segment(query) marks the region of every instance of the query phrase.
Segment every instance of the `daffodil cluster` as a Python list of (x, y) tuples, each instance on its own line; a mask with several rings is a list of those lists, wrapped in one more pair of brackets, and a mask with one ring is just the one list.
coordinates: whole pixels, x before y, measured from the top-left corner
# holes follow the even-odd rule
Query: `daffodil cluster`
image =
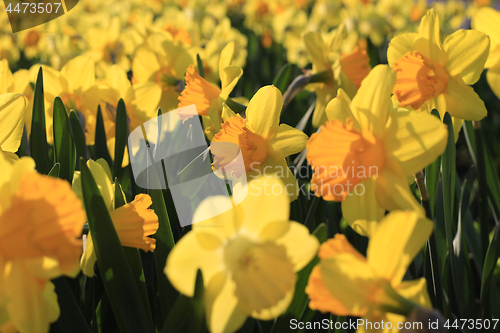
[[(386, 324), (383, 329), (358, 327), (357, 332), (401, 332), (400, 322), (430, 324), (434, 317), (448, 328), (456, 328), (453, 319), (474, 318), (470, 331), (481, 328), (500, 311), (499, 245), (500, 181), (498, 176), (500, 83), (500, 11), (496, 1), (346, 0), (229, 0), (109, 1), (83, 0), (59, 18), (30, 29), (20, 15), (0, 16), (0, 332), (70, 332), (76, 324), (81, 331), (200, 332), (279, 332), (288, 330), (292, 321), (341, 323), (353, 319)], [(214, 185), (202, 200), (197, 195), (212, 181)], [(0, 12), (16, 13), (16, 9), (0, 4)], [(25, 30), (13, 33), (10, 25), (14, 23)]]

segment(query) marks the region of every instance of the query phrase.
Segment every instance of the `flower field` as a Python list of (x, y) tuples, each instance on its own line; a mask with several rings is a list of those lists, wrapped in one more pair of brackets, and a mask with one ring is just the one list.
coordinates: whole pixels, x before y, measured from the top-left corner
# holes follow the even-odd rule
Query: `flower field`
[(0, 6), (0, 333), (181, 332), (193, 333), (372, 332), (457, 332), (500, 331), (500, 4), (497, 0), (352, 0), (242, 0), (62, 1), (60, 14), (48, 16), (58, 3), (38, 1), (32, 16), (26, 16), (31, 4), (5, 0)]

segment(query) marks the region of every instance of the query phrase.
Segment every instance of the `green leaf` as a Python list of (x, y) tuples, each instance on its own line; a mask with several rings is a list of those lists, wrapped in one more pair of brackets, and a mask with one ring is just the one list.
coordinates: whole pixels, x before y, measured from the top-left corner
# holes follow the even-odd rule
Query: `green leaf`
[(197, 55), (197, 64), (199, 75), (204, 78), (204, 68), (203, 63), (198, 53)]
[[(448, 140), (447, 145), (441, 159), (442, 165), (442, 175), (443, 197), (444, 216), (446, 235), (447, 247), (448, 251), (452, 251), (455, 225), (454, 217), (455, 185), (455, 171), (456, 153), (453, 124), (449, 113), (446, 113), (444, 117), (444, 122), (448, 129)], [(449, 257), (449, 261), (451, 272), (451, 285), (449, 285), (449, 293), (453, 293), (457, 296), (457, 291), (459, 290), (457, 273), (459, 273), (456, 266), (454, 255), (450, 254)]]
[(287, 88), (291, 81), (291, 76), (293, 71), (293, 67), (291, 64), (287, 63), (286, 64), (282, 66), (276, 77), (275, 77), (273, 81), (273, 85), (275, 86), (283, 93), (285, 92)]
[[(486, 255), (482, 274), (481, 289), (481, 308), (485, 308), (485, 316), (491, 315), (487, 305), (489, 296), (490, 286), (492, 279), (493, 273), (497, 264), (498, 259), (500, 255), (500, 242), (499, 238), (500, 228), (500, 223), (496, 222), (496, 226), (494, 232), (493, 237), (489, 245)], [(482, 313), (481, 311), (478, 313)]]
[(204, 289), (203, 278), (200, 270), (198, 270), (196, 278), (194, 296), (190, 298), (181, 294), (178, 297), (162, 329), (161, 333), (174, 332), (200, 333), (205, 331), (204, 308)]
[(54, 101), (53, 112), (53, 123), (54, 145), (54, 152), (55, 162), (59, 162), (61, 166), (59, 177), (66, 180), (71, 184), (72, 182), (76, 161), (76, 151), (67, 113), (65, 107), (61, 98), (57, 96)]
[(90, 329), (87, 324), (78, 304), (71, 290), (65, 277), (62, 276), (51, 281), (54, 285), (60, 310), (60, 315), (57, 321), (57, 324), (62, 332), (90, 333)]
[(102, 113), (100, 105), (98, 107), (96, 122), (95, 139), (95, 145), (94, 143), (96, 159), (103, 158), (108, 164), (111, 168), (113, 165), (112, 160), (107, 147), (107, 141), (104, 123), (103, 120)]
[(69, 119), (70, 126), (72, 133), (76, 149), (77, 156), (78, 160), (82, 158), (86, 161), (88, 160), (87, 151), (86, 140), (85, 135), (77, 114), (75, 111), (71, 110), (70, 112)]
[[(306, 310), (309, 299), (305, 291), (310, 275), (313, 269), (319, 262), (319, 258), (316, 257), (297, 273), (297, 281), (295, 287), (295, 292), (292, 300), (286, 312), (277, 319), (272, 331), (277, 333), (285, 331), (290, 327), (290, 320), (295, 319), (300, 320)], [(323, 223), (317, 227), (313, 233), (321, 244), (325, 242), (327, 238), (327, 230), (326, 225)]]
[(60, 173), (60, 164), (58, 163), (56, 163), (49, 172), (48, 175), (49, 176), (56, 178), (58, 178)]
[(90, 230), (97, 258), (97, 262), (104, 286), (121, 332), (154, 332), (153, 326), (149, 319), (138, 290), (132, 272), (108, 211), (93, 177), (85, 162), (80, 160), (82, 187), (82, 192)]
[(41, 67), (40, 67), (37, 78), (34, 91), (32, 120), (31, 129), (31, 134), (29, 138), (31, 155), (36, 164), (36, 168), (39, 173), (48, 174), (51, 166), (49, 162), (46, 131), (44, 98), (43, 79), (43, 72)]
[[(430, 201), (430, 206), (433, 213), (435, 208), (436, 200), (437, 195), (441, 168), (441, 155), (436, 160), (425, 168), (426, 186), (429, 195)], [(440, 119), (439, 112), (435, 109), (430, 113)]]
[(114, 157), (113, 171), (115, 177), (120, 177), (122, 170), (122, 165), (126, 144), (127, 146), (128, 128), (128, 118), (125, 104), (123, 100), (124, 99), (120, 99), (117, 106), (116, 113), (116, 119)]

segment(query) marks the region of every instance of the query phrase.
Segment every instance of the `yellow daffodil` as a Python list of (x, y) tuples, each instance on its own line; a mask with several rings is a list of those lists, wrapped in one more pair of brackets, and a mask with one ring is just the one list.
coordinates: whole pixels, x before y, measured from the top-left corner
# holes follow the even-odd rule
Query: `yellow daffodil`
[[(108, 165), (102, 158), (96, 161), (88, 160), (87, 165), (92, 174), (110, 214), (114, 226), (121, 243), (124, 246), (138, 248), (144, 251), (154, 251), (156, 244), (155, 239), (147, 236), (155, 234), (158, 228), (158, 218), (153, 210), (149, 209), (152, 203), (150, 196), (146, 194), (138, 194), (133, 201), (120, 207), (115, 209), (115, 185), (111, 180), (111, 172)], [(92, 238), (89, 231), (86, 241), (86, 245), (80, 262), (80, 266), (84, 274), (90, 277), (94, 276), (94, 265), (97, 259), (93, 244)], [(80, 172), (76, 171), (73, 180), (73, 189), (78, 196), (82, 199), (82, 192)], [(126, 202), (122, 191), (123, 200)]]
[[(161, 96), (161, 88), (153, 82), (149, 82), (139, 83), (132, 85), (128, 79), (125, 71), (117, 65), (112, 65), (105, 70), (105, 79), (90, 88), (87, 94), (90, 104), (100, 104), (106, 133), (107, 145), (110, 155), (114, 159), (115, 134), (116, 130), (116, 108), (121, 97), (124, 101), (129, 121), (129, 130), (130, 132), (147, 121), (157, 116), (157, 111)], [(126, 147), (122, 165), (124, 168), (128, 163), (128, 147)]]
[(123, 46), (120, 40), (121, 28), (122, 25), (119, 17), (115, 16), (108, 20), (109, 23), (107, 28), (96, 27), (92, 27), (87, 30), (83, 36), (84, 39), (88, 46), (88, 51), (84, 54), (92, 57), (96, 64), (97, 77), (103, 77), (105, 72), (106, 68), (113, 64), (120, 66), (123, 70), (128, 71), (130, 68), (130, 61), (126, 54)]
[(269, 176), (274, 175), (280, 178), (286, 185), (286, 191), (292, 201), (298, 197), (298, 188), (297, 181), (288, 167), (286, 162), (285, 157), (299, 152), (303, 150), (307, 141), (307, 136), (303, 132), (285, 124), (279, 124), (280, 116), (283, 103), (283, 99), (280, 90), (273, 86), (266, 86), (258, 90), (250, 101), (246, 111), (246, 119), (232, 112), (229, 108), (224, 108), (227, 116), (223, 115), (224, 120), (221, 131), (213, 137), (211, 151), (215, 155), (213, 163), (215, 170), (224, 167), (236, 157), (233, 151), (220, 143), (228, 142), (238, 145), (244, 160), (245, 174), (241, 174), (241, 170), (237, 170), (228, 177), (237, 179), (244, 176), (248, 179), (257, 178), (263, 174)]
[(392, 69), (386, 65), (377, 65), (362, 83), (358, 92), (352, 102), (343, 91), (339, 90), (339, 96), (328, 104), (326, 111), (329, 120), (318, 133), (313, 134), (307, 144), (307, 159), (314, 172), (311, 182), (311, 188), (317, 196), (322, 196), (325, 200), (342, 201), (343, 216), (357, 232), (363, 235), (370, 235), (383, 215), (385, 210), (408, 209), (422, 209), (408, 188), (407, 178), (431, 163), (444, 151), (447, 141), (447, 129), (437, 118), (427, 113), (393, 109), (390, 97), (396, 80), (396, 75)]
[(159, 105), (163, 112), (171, 111), (177, 108), (177, 100), (181, 90), (184, 74), (189, 66), (194, 63), (192, 56), (187, 51), (184, 45), (175, 43), (173, 37), (166, 31), (152, 33), (147, 39), (146, 43), (138, 47), (135, 52), (132, 63), (133, 78), (132, 83), (143, 83), (148, 81), (156, 83), (162, 90), (162, 96)]
[[(202, 271), (205, 290), (205, 305), (207, 325), (212, 333), (233, 332), (243, 325), (248, 316), (263, 320), (273, 319), (285, 311), (289, 305), (294, 293), (297, 272), (313, 258), (319, 245), (317, 239), (309, 234), (308, 229), (301, 224), (289, 220), (289, 201), (283, 189), (283, 185), (277, 178), (269, 177), (255, 184), (249, 183), (251, 190), (242, 202), (221, 214), (194, 224), (191, 231), (181, 238), (168, 257), (165, 272), (174, 287), (184, 295), (193, 296), (197, 269)], [(214, 216), (214, 207), (232, 206), (232, 200), (226, 197), (216, 196), (202, 202), (195, 212), (194, 219), (198, 216)]]
[(382, 221), (370, 240), (368, 246), (366, 259), (349, 243), (344, 235), (338, 234), (333, 238), (321, 245), (319, 252), (320, 262), (311, 273), (306, 291), (310, 298), (309, 307), (314, 310), (331, 313), (342, 316), (356, 316), (372, 323), (385, 323), (384, 329), (358, 328), (358, 332), (398, 332), (397, 323), (404, 322), (406, 317), (414, 307), (433, 308), (428, 295), (425, 278), (408, 281), (401, 281), (409, 266), (432, 232), (433, 226), (432, 222), (419, 214), (411, 211), (397, 211), (390, 214)]
[(49, 280), (64, 275), (75, 277), (78, 272), (78, 262), (82, 249), (82, 244), (79, 238), (86, 218), (82, 203), (72, 191), (68, 183), (60, 179), (40, 175), (34, 171), (35, 163), (30, 157), (24, 157), (11, 164), (0, 154), (0, 230), (0, 331), (45, 333), (49, 331), (49, 324), (59, 318), (59, 308), (54, 286)]
[(231, 42), (221, 52), (219, 67), (219, 75), (221, 82), (221, 89), (210, 83), (198, 74), (196, 72), (192, 64), (187, 70), (185, 78), (186, 84), (184, 89), (179, 97), (178, 109), (195, 103), (198, 114), (205, 117), (204, 122), (206, 132), (210, 140), (220, 129), (222, 104), (226, 102), (231, 92), (237, 83), (243, 72), (240, 66), (231, 65), (235, 49), (235, 43)]
[(18, 159), (16, 153), (21, 143), (24, 126), (24, 120), (26, 100), (22, 94), (16, 93), (0, 94), (0, 155), (5, 159), (12, 161)]
[(88, 56), (79, 56), (66, 63), (60, 72), (48, 66), (35, 65), (29, 70), (34, 83), (37, 74), (40, 67), (42, 67), (43, 72), (46, 115), (47, 141), (51, 144), (53, 140), (52, 115), (52, 107), (55, 97), (58, 96), (62, 99), (67, 111), (73, 110), (81, 112), (84, 117), (86, 141), (88, 145), (94, 145), (96, 123), (97, 107), (94, 96), (95, 92), (89, 89), (95, 85), (95, 62)]
[(355, 94), (357, 89), (364, 78), (370, 72), (369, 58), (366, 51), (366, 43), (359, 43), (354, 49), (347, 53), (342, 53), (342, 44), (345, 37), (345, 26), (341, 25), (340, 27), (330, 34), (326, 42), (323, 41), (320, 33), (314, 32), (308, 32), (303, 35), (303, 40), (313, 65), (312, 74), (322, 73), (327, 73), (327, 77), (324, 82), (309, 84), (308, 88), (312, 90), (316, 93), (317, 99), (312, 121), (313, 127), (318, 127), (322, 125), (327, 121), (327, 117), (325, 113), (325, 108), (329, 101), (335, 97), (338, 89), (341, 88), (352, 98)]
[(24, 69), (20, 69), (14, 73), (11, 72), (6, 59), (2, 59), (0, 62), (0, 82), (3, 82), (0, 86), (0, 94), (11, 93), (22, 93), (26, 99), (27, 103), (24, 109), (24, 124), (26, 127), (28, 133), (30, 133), (31, 125), (33, 102), (33, 89), (31, 88), (30, 81), (29, 71)]
[(489, 84), (494, 93), (500, 98), (500, 20), (500, 12), (488, 7), (483, 7), (473, 16), (471, 24), (473, 28), (488, 35), (490, 39), (490, 53), (485, 65), (488, 70), (486, 76)]
[(398, 36), (392, 39), (389, 45), (387, 53), (389, 65), (396, 70), (397, 80), (393, 92), (402, 107), (410, 107), (416, 110), (424, 110), (429, 112), (434, 108), (438, 110), (442, 119), (447, 111), (453, 118), (455, 137), (458, 136), (463, 120), (480, 120), (486, 116), (487, 111), (483, 102), (470, 86), (478, 81), (489, 53), (489, 39), (485, 34), (474, 30), (459, 30), (447, 37), (443, 44), (441, 40), (438, 14), (431, 8), (421, 20), (418, 33), (409, 33)]

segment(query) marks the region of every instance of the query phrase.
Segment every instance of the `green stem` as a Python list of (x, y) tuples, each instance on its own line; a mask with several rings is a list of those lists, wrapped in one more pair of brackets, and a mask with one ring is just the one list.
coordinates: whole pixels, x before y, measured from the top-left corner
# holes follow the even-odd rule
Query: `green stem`
[(230, 109), (234, 112), (237, 113), (241, 113), (245, 111), (246, 110), (246, 106), (235, 101), (229, 97), (228, 97), (226, 101), (225, 102)]
[[(427, 250), (429, 257), (428, 259), (430, 264), (432, 276), (432, 280), (434, 293), (434, 297), (436, 302), (436, 306), (440, 311), (444, 312), (444, 306), (443, 308), (444, 300), (443, 289), (441, 285), (441, 274), (438, 255), (437, 244), (434, 231), (427, 242)], [(432, 211), (430, 203), (430, 198), (426, 188), (425, 179), (423, 171), (420, 171), (415, 174), (415, 179), (419, 189), (421, 197), (421, 203), (425, 210), (426, 216), (429, 220), (433, 221)]]
[(393, 304), (381, 305), (380, 308), (382, 311), (387, 312), (398, 314), (406, 317), (410, 314), (412, 310), (420, 308), (420, 306), (412, 301), (405, 298), (395, 291), (389, 283), (382, 289), (392, 298), (392, 299), (398, 303), (397, 305)]
[(486, 172), (484, 151), (481, 124), (479, 121), (474, 121), (473, 124), (475, 136), (476, 155), (478, 187), (479, 187), (479, 217), (480, 231), (481, 245), (483, 256), (486, 256), (489, 244), (489, 236), (488, 213), (489, 209), (488, 202), (488, 190), (486, 178)]

